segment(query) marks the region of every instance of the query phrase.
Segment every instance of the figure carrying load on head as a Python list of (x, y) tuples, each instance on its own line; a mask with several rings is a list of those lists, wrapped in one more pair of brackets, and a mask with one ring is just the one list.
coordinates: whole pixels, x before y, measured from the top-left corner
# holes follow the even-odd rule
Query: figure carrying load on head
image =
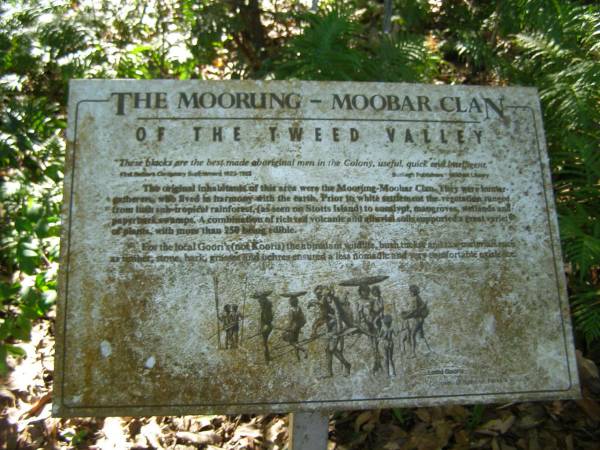
[(371, 287), (370, 293), (373, 299), (371, 306), (371, 318), (378, 332), (381, 332), (383, 326), (384, 308), (384, 302), (382, 296), (380, 287), (376, 285)]
[(326, 354), (327, 378), (333, 377), (333, 358), (335, 357), (344, 366), (344, 375), (349, 375), (351, 366), (344, 356), (344, 334), (347, 329), (346, 322), (342, 308), (339, 307), (340, 303), (336, 297), (333, 288), (329, 289), (325, 287), (324, 294), (324, 298), (327, 303), (326, 330), (327, 330), (326, 339)]

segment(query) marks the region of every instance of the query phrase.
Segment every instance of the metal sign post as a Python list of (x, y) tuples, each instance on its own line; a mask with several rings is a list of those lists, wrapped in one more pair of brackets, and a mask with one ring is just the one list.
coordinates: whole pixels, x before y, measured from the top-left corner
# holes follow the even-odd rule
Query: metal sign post
[(304, 412), (300, 413), (294, 413), (290, 414), (290, 422), (289, 427), (290, 431), (289, 446), (289, 450), (323, 450), (327, 449), (329, 416), (327, 412)]

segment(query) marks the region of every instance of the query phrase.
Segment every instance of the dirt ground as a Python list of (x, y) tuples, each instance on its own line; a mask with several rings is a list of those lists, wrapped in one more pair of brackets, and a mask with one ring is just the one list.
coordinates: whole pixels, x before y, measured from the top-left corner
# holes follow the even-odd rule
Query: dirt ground
[[(266, 415), (155, 417), (134, 418), (130, 417), (60, 419), (51, 417), (54, 344), (51, 318), (35, 324), (30, 344), (24, 344), (28, 357), (12, 362), (12, 369), (7, 378), (0, 380), (0, 449), (53, 449), (76, 448), (113, 449), (174, 449), (178, 450), (205, 449), (287, 449), (288, 431), (288, 417), (283, 415)], [(459, 405), (425, 408), (339, 412), (330, 416), (328, 449), (383, 449), (387, 450), (480, 449), (508, 450), (517, 449), (539, 450), (554, 449), (600, 449), (600, 379), (596, 364), (578, 354), (579, 371), (583, 386), (582, 399), (574, 401), (563, 401), (470, 406)]]

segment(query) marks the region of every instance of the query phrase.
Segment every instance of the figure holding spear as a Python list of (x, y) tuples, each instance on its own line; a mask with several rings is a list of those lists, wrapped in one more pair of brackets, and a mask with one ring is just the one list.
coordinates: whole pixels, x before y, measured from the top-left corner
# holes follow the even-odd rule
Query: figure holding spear
[(220, 313), (218, 293), (218, 276), (215, 272), (213, 275), (214, 292), (215, 298), (215, 302), (217, 318), (217, 343), (218, 349), (221, 349), (220, 330), (221, 315)]
[(240, 337), (238, 341), (243, 339), (244, 326), (245, 310), (245, 306), (247, 294), (247, 284), (248, 278), (246, 273), (244, 276), (244, 281), (243, 300), (241, 318), (241, 326)]

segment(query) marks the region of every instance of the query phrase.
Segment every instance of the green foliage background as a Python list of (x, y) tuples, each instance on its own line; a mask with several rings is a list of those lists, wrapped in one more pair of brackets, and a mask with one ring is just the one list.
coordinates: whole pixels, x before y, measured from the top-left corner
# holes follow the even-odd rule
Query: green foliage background
[(573, 315), (580, 343), (589, 347), (600, 341), (600, 8), (594, 1), (524, 0), (468, 1), (393, 0), (390, 33), (383, 33), (384, 3), (374, 1), (320, 2), (317, 12), (296, 1), (277, 1), (261, 4), (257, 0), (77, 1), (39, 1), (13, 0), (0, 5), (0, 294), (0, 373), (7, 371), (6, 355), (22, 356), (18, 343), (28, 341), (33, 321), (51, 319), (56, 291), (64, 151), (64, 135), (68, 79), (75, 78), (283, 79), (380, 81), (537, 86), (541, 95)]

